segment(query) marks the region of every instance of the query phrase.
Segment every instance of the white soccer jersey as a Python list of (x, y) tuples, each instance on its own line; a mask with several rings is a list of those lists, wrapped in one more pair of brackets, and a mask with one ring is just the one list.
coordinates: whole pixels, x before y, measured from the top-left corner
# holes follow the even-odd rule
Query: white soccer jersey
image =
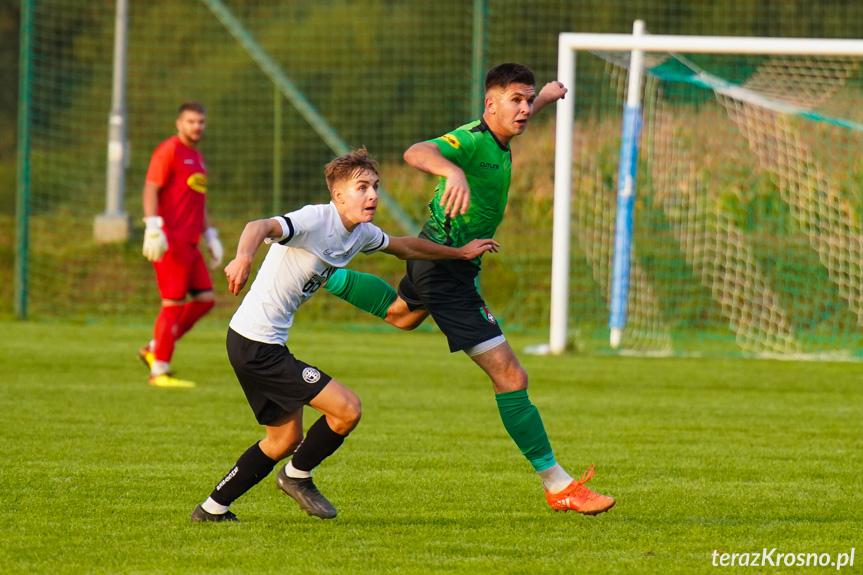
[(298, 210), (275, 218), (281, 223), (283, 234), (279, 239), (269, 239), (265, 241), (272, 244), (247, 294), (231, 320), (230, 327), (239, 334), (253, 341), (285, 345), (296, 310), (318, 290), (336, 269), (343, 267), (359, 252), (369, 254), (387, 247), (390, 239), (381, 229), (370, 223), (361, 223), (350, 232), (345, 228), (334, 204), (308, 205)]

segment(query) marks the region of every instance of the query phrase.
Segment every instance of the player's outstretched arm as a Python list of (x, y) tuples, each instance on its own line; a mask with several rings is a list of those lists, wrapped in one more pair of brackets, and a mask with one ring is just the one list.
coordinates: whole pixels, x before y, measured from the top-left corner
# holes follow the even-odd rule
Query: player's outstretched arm
[(553, 81), (548, 83), (542, 88), (534, 101), (532, 115), (535, 115), (547, 105), (560, 99), (563, 99), (568, 90), (561, 82)]
[(250, 222), (245, 227), (238, 242), (237, 253), (234, 259), (224, 269), (228, 282), (229, 291), (237, 296), (247, 282), (254, 257), (259, 245), (267, 238), (278, 238), (282, 236), (282, 229), (280, 223), (275, 219), (269, 218)]
[(452, 217), (466, 213), (470, 202), (470, 189), (465, 174), (461, 168), (445, 158), (435, 144), (428, 142), (420, 142), (410, 147), (404, 154), (405, 161), (414, 168), (424, 172), (446, 178), (446, 185), (439, 204), (445, 207), (445, 213)]
[(499, 247), (499, 243), (491, 239), (476, 239), (461, 247), (457, 248), (442, 245), (423, 239), (410, 236), (406, 237), (390, 237), (388, 248), (380, 250), (403, 260), (435, 260), (446, 259), (471, 260), (488, 251), (497, 252)]

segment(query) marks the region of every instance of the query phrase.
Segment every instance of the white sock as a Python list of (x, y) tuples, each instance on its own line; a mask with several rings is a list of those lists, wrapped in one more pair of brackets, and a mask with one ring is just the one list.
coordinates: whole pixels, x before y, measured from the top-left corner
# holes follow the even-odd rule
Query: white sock
[(550, 468), (537, 473), (542, 480), (543, 486), (551, 493), (559, 493), (568, 487), (574, 479), (558, 464), (556, 464)]
[(218, 503), (208, 497), (208, 499), (200, 505), (206, 512), (215, 515), (221, 515), (225, 513), (229, 510), (229, 506), (225, 506)]
[(311, 477), (311, 472), (299, 470), (293, 467), (291, 460), (285, 467), (285, 472), (288, 477), (297, 478), (306, 478)]
[(170, 363), (168, 362), (158, 360), (154, 360), (151, 369), (150, 377), (156, 377), (163, 374), (167, 373), (170, 369)]

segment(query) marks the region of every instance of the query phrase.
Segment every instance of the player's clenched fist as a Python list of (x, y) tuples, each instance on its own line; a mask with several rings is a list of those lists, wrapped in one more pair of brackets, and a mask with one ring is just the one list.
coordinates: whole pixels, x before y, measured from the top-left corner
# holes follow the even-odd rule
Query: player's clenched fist
[(229, 291), (237, 296), (243, 288), (247, 281), (250, 273), (251, 265), (251, 261), (239, 257), (232, 260), (224, 269), (228, 282)]
[(155, 262), (160, 260), (168, 248), (167, 240), (164, 232), (162, 228), (163, 224), (163, 219), (159, 216), (151, 216), (143, 218), (146, 225), (142, 254), (151, 262)]

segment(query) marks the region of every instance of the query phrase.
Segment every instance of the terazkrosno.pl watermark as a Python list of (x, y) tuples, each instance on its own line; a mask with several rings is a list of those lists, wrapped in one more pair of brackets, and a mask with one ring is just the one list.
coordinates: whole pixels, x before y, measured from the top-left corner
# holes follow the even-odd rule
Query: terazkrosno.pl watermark
[(839, 570), (845, 567), (853, 567), (855, 558), (855, 548), (851, 549), (849, 553), (838, 553), (835, 557), (828, 553), (793, 553), (779, 552), (777, 548), (768, 549), (764, 548), (759, 552), (731, 553), (720, 553), (717, 549), (712, 552), (712, 565), (719, 567), (757, 567), (778, 566), (795, 567), (811, 566), (832, 567)]

